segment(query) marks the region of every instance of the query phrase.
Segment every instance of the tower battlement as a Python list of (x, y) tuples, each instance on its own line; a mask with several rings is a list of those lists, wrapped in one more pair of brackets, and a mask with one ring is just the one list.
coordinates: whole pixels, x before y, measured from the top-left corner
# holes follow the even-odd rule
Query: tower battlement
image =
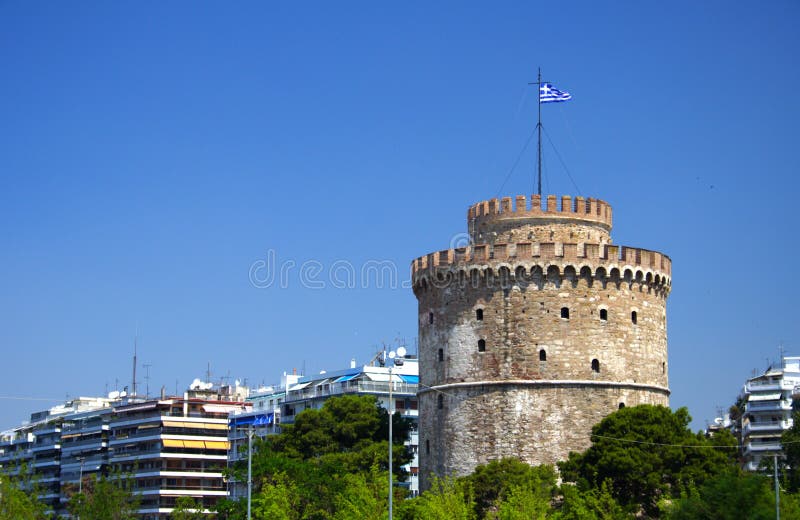
[(532, 218), (556, 218), (577, 219), (604, 225), (609, 231), (612, 226), (612, 208), (608, 203), (602, 200), (593, 198), (575, 197), (564, 195), (559, 198), (555, 195), (546, 195), (544, 207), (541, 195), (533, 195), (529, 198), (524, 195), (513, 197), (496, 198), (479, 202), (469, 207), (467, 217), (469, 222), (475, 219), (483, 221), (501, 219)]
[(610, 233), (612, 226), (612, 209), (608, 203), (599, 199), (579, 197), (549, 195), (543, 200), (540, 195), (534, 195), (529, 198), (523, 195), (513, 197), (495, 198), (472, 205), (467, 212), (468, 228), (473, 243), (514, 242), (525, 240), (540, 241), (583, 241), (599, 243), (611, 242)]

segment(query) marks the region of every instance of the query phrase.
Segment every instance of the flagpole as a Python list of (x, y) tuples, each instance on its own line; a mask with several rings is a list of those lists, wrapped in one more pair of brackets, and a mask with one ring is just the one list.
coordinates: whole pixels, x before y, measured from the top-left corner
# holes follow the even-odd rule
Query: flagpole
[(542, 128), (541, 119), (541, 69), (538, 67), (538, 78), (537, 82), (538, 88), (537, 96), (538, 108), (538, 120), (537, 124), (538, 136), (538, 182), (537, 193), (540, 197), (542, 193), (541, 187), (542, 169), (542, 155), (541, 132)]

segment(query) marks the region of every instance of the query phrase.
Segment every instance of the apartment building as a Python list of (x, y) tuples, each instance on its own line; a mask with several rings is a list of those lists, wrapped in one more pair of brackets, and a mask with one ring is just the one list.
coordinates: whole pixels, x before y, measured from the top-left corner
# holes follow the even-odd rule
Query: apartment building
[(762, 374), (746, 381), (739, 399), (745, 404), (740, 426), (744, 469), (751, 471), (758, 470), (764, 458), (782, 454), (781, 436), (784, 431), (792, 427), (793, 400), (792, 396), (795, 388), (800, 386), (800, 357), (782, 357), (780, 364), (767, 370)]

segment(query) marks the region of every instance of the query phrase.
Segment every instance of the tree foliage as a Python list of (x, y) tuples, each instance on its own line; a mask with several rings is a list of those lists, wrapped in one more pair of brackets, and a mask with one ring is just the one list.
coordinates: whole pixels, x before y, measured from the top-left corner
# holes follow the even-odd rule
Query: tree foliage
[(552, 466), (539, 466), (533, 467), (515, 458), (506, 458), (496, 461), (492, 461), (484, 465), (478, 465), (472, 475), (466, 477), (472, 487), (475, 497), (477, 518), (482, 518), (491, 510), (497, 510), (501, 501), (508, 501), (512, 489), (515, 495), (514, 502), (518, 503), (524, 500), (528, 503), (534, 501), (549, 504), (556, 490), (556, 474)]
[(605, 481), (609, 482), (612, 495), (624, 506), (640, 506), (646, 514), (655, 515), (658, 511), (658, 502), (664, 498), (676, 498), (692, 486), (701, 485), (710, 477), (735, 464), (736, 442), (731, 433), (723, 432), (710, 438), (698, 433), (694, 435), (688, 427), (691, 419), (686, 409), (682, 408), (674, 412), (663, 406), (642, 405), (622, 409), (608, 416), (592, 428), (592, 446), (583, 454), (571, 453), (567, 461), (559, 464), (563, 480), (577, 483), (579, 490), (599, 489)]
[[(328, 399), (320, 409), (307, 409), (296, 415), (294, 423), (282, 425), (282, 433), (256, 441), (252, 464), (254, 492), (258, 497), (260, 511), (267, 517), (282, 518), (279, 508), (288, 503), (297, 514), (297, 518), (310, 519), (333, 519), (339, 509), (351, 511), (363, 509), (372, 514), (379, 503), (378, 498), (385, 481), (385, 497), (388, 497), (388, 413), (378, 405), (374, 396), (347, 395)], [(411, 454), (404, 445), (410, 433), (412, 423), (398, 414), (393, 415), (393, 471), (396, 481), (401, 482), (406, 476), (402, 466), (411, 460)], [(236, 518), (242, 508), (226, 503), (222, 505), (221, 517)], [(238, 479), (244, 481), (244, 464), (235, 470)], [(398, 501), (404, 497), (404, 490), (398, 486), (394, 491)], [(385, 474), (382, 480), (377, 475)]]
[(37, 499), (37, 485), (23, 466), (16, 475), (6, 474), (0, 474), (0, 520), (38, 520), (47, 518), (46, 513), (46, 506)]
[(109, 476), (101, 476), (93, 475), (82, 485), (82, 492), (71, 496), (68, 506), (71, 515), (85, 519), (98, 520), (135, 520), (139, 502), (139, 496), (133, 492), (133, 479), (116, 473)]
[[(775, 518), (775, 501), (773, 481), (764, 475), (746, 473), (736, 469), (730, 469), (710, 478), (698, 490), (690, 490), (681, 498), (664, 507), (665, 512), (664, 517), (669, 520), (736, 520), (745, 518), (753, 520), (767, 520)], [(797, 497), (781, 493), (781, 518), (800, 518), (800, 510)]]
[(171, 514), (171, 520), (202, 520), (208, 517), (203, 512), (203, 506), (201, 502), (189, 496), (181, 496), (176, 499), (176, 503)]

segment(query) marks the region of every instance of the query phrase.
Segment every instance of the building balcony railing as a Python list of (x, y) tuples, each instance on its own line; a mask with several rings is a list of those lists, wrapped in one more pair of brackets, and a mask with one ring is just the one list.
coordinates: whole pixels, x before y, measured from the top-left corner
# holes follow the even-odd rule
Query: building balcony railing
[(776, 421), (774, 422), (767, 422), (749, 423), (745, 424), (742, 430), (742, 433), (744, 437), (751, 433), (775, 432), (779, 433), (791, 427), (790, 421)]
[[(340, 383), (331, 383), (326, 385), (310, 386), (298, 391), (288, 391), (286, 397), (284, 404), (293, 402), (306, 400), (318, 397), (324, 397), (352, 393), (367, 393), (388, 394), (390, 382), (362, 381), (351, 381), (353, 380)], [(399, 397), (403, 395), (416, 395), (418, 389), (418, 385), (404, 382), (395, 382), (391, 391)]]
[(744, 445), (744, 451), (745, 455), (752, 454), (775, 453), (782, 451), (782, 446), (778, 440), (772, 442), (756, 443), (749, 443)]
[(780, 399), (782, 400), (748, 402), (745, 406), (745, 412), (753, 411), (784, 410), (792, 410), (792, 399)]

